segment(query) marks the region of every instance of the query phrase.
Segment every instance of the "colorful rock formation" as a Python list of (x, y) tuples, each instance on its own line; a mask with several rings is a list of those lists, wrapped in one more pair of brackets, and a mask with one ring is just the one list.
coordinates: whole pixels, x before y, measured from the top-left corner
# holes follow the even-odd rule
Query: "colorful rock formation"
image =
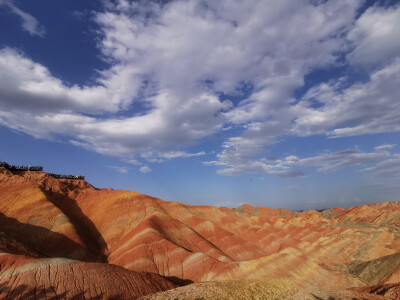
[[(393, 297), (399, 291), (400, 273), (400, 202), (372, 204), (345, 209), (338, 208), (321, 211), (292, 212), (285, 209), (274, 209), (244, 205), (238, 209), (204, 206), (192, 206), (158, 199), (135, 192), (95, 188), (83, 180), (58, 179), (37, 171), (11, 171), (0, 167), (0, 293), (0, 298), (11, 299), (31, 297), (50, 299), (55, 296), (67, 298), (79, 297), (84, 298), (98, 297), (106, 299), (135, 299), (143, 296), (185, 299), (187, 293), (208, 299), (204, 290), (209, 290), (209, 298), (245, 291), (262, 295), (275, 295), (279, 298), (308, 299), (335, 297), (351, 299), (359, 295), (367, 299)], [(198, 282), (160, 294), (152, 294), (187, 284)]]

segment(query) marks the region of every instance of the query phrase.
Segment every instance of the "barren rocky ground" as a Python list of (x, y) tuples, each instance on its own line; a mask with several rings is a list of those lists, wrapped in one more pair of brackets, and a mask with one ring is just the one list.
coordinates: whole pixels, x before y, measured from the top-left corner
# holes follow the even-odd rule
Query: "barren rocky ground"
[(245, 205), (237, 209), (205, 206), (193, 206), (165, 201), (135, 192), (95, 188), (83, 180), (56, 179), (43, 172), (17, 172), (0, 168), (0, 299), (9, 299), (159, 299), (400, 299), (400, 202), (372, 204), (343, 209), (339, 208), (316, 211), (291, 212), (285, 209), (275, 209)]

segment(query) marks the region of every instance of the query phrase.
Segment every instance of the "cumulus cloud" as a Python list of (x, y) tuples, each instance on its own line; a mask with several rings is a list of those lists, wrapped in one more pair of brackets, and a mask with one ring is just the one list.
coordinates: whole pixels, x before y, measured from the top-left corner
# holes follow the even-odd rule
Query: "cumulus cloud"
[[(237, 172), (235, 165), (238, 158), (252, 161), (252, 156), (262, 154), (268, 146), (276, 143), (279, 137), (288, 133), (300, 136), (310, 136), (323, 133), (329, 137), (337, 137), (387, 132), (400, 131), (400, 115), (398, 82), (400, 82), (400, 49), (394, 20), (400, 12), (400, 5), (388, 8), (374, 6), (368, 9), (350, 28), (346, 36), (350, 46), (347, 58), (350, 64), (362, 66), (371, 71), (370, 78), (367, 82), (359, 82), (349, 85), (348, 78), (344, 77), (338, 80), (317, 85), (313, 87), (295, 105), (291, 97), (294, 88), (299, 85), (295, 80), (303, 77), (304, 73), (292, 79), (286, 75), (283, 85), (279, 79), (276, 83), (272, 76), (268, 77), (269, 85), (264, 89), (254, 93), (240, 105), (229, 112), (225, 113), (232, 122), (248, 122), (242, 135), (230, 138), (224, 144), (225, 149), (219, 154), (221, 165), (228, 166), (231, 161), (231, 167), (219, 171), (220, 174), (233, 174)], [(340, 50), (340, 39), (335, 38), (330, 41), (331, 45), (336, 45)], [(334, 170), (336, 167), (320, 167), (325, 170)], [(382, 43), (388, 47), (381, 47)]]
[[(265, 28), (262, 32), (266, 33), (264, 43), (268, 47), (267, 54), (263, 53), (263, 57), (253, 71), (260, 75), (252, 77), (253, 93), (234, 108), (224, 114), (228, 122), (235, 124), (243, 124), (244, 129), (242, 135), (229, 138), (224, 144), (224, 150), (218, 155), (221, 165), (228, 166), (231, 161), (232, 167), (217, 171), (221, 174), (231, 174), (242, 173), (237, 169), (242, 169), (246, 164), (235, 164), (234, 161), (248, 162), (253, 161), (252, 156), (262, 154), (268, 146), (275, 144), (280, 136), (290, 133), (293, 126), (293, 120), (298, 118), (299, 110), (293, 107), (293, 92), (304, 84), (304, 76), (315, 68), (333, 65), (337, 63), (337, 53), (347, 50), (347, 44), (341, 36), (352, 25), (359, 2), (322, 2), (314, 6), (296, 2), (297, 8), (292, 7), (293, 3), (284, 1), (279, 8), (282, 14), (276, 14), (277, 20), (273, 17), (266, 21)], [(270, 165), (250, 163), (250, 168), (284, 177), (302, 177), (303, 175), (300, 171), (286, 170), (270, 170)], [(265, 37), (254, 36), (255, 42), (260, 41)], [(304, 30), (298, 31), (299, 23)], [(261, 12), (271, 16), (272, 12)], [(272, 20), (277, 23), (267, 23)], [(316, 30), (323, 27), (322, 31)]]
[(145, 165), (139, 168), (140, 172), (144, 173), (148, 173), (152, 171), (153, 170), (149, 167)]
[(360, 65), (368, 69), (380, 67), (391, 62), (392, 59), (399, 56), (400, 50), (400, 33), (398, 29), (400, 25), (400, 5), (390, 7), (381, 7), (377, 5), (372, 6), (360, 16), (355, 25), (349, 32), (348, 37), (354, 48), (354, 50), (348, 54), (348, 59), (351, 63)]
[[(46, 138), (61, 134), (71, 136), (74, 144), (88, 148), (104, 154), (121, 156), (144, 153), (151, 151), (160, 151), (168, 146), (181, 145), (208, 135), (221, 127), (222, 118), (215, 115), (223, 108), (223, 103), (219, 101), (217, 97), (206, 93), (201, 93), (189, 98), (184, 98), (167, 90), (160, 91), (157, 95), (147, 99), (151, 104), (153, 108), (148, 114), (123, 118), (100, 118), (102, 112), (117, 112), (124, 106), (124, 97), (119, 98), (114, 95), (113, 76), (102, 82), (107, 86), (81, 87), (75, 86), (67, 87), (59, 80), (53, 77), (47, 69), (12, 49), (0, 49), (0, 94), (1, 100), (0, 123), (14, 129), (26, 132), (37, 137)], [(89, 113), (94, 116), (89, 117), (83, 113)], [(118, 87), (115, 93), (118, 94)]]
[[(99, 46), (104, 58), (111, 64), (111, 68), (100, 72), (95, 86), (67, 86), (48, 71), (45, 66), (36, 63), (23, 54), (11, 49), (3, 49), (0, 53), (1, 68), (0, 83), (1, 109), (0, 124), (43, 138), (58, 136), (69, 136), (72, 143), (104, 154), (123, 156), (133, 156), (145, 153), (169, 153), (171, 147), (184, 146), (221, 130), (226, 122), (240, 123), (259, 118), (264, 119), (263, 115), (268, 110), (282, 111), (281, 98), (285, 98), (292, 89), (302, 84), (302, 75), (313, 66), (329, 64), (335, 60), (334, 52), (344, 48), (344, 42), (333, 36), (350, 24), (358, 4), (352, 1), (338, 5), (330, 3), (310, 7), (307, 3), (284, 1), (272, 6), (258, 0), (232, 5), (230, 1), (213, 2), (183, 1), (173, 1), (168, 3), (148, 2), (130, 2), (122, 1), (106, 2), (104, 11), (97, 13), (95, 19), (100, 28), (101, 36)], [(252, 97), (230, 112), (232, 101), (219, 101), (219, 94), (235, 94), (242, 82), (250, 82), (257, 90)], [(113, 118), (112, 113), (128, 111), (137, 100), (148, 110), (130, 113), (124, 117)], [(297, 30), (298, 24), (307, 24), (301, 37)], [(183, 156), (178, 152), (163, 159)], [(262, 125), (266, 130), (273, 131), (268, 125)], [(331, 15), (338, 14), (340, 19)]]
[[(392, 7), (386, 7), (372, 6), (356, 21), (355, 25), (348, 34), (348, 38), (354, 48), (347, 56), (349, 63), (364, 67), (369, 71), (370, 80), (366, 82), (358, 82), (349, 86), (347, 82), (348, 78), (344, 77), (337, 81), (320, 84), (310, 89), (301, 100), (293, 109), (298, 116), (295, 121), (295, 125), (290, 132), (300, 135), (326, 134), (333, 137), (349, 136), (385, 132), (400, 131), (400, 108), (398, 82), (400, 82), (400, 36), (396, 25), (400, 19), (400, 4)], [(318, 110), (311, 106), (316, 102), (321, 106)]]
[(1, 0), (0, 2), (0, 6), (4, 6), (8, 7), (11, 12), (16, 15), (21, 19), (22, 25), (22, 29), (32, 35), (38, 36), (43, 38), (46, 32), (46, 31), (45, 27), (38, 22), (36, 18), (20, 9), (15, 5), (13, 0)]
[[(400, 82), (400, 57), (395, 59), (392, 63), (372, 73), (368, 82), (362, 83), (356, 83), (349, 87), (343, 88), (347, 78), (343, 78), (337, 82), (323, 83), (313, 87), (306, 93), (299, 103), (293, 108), (299, 117), (295, 121), (291, 132), (301, 136), (307, 136), (317, 134), (326, 134), (332, 137), (338, 137), (385, 132), (400, 131), (400, 92), (398, 88), (398, 82)], [(312, 104), (317, 101), (321, 106), (319, 109), (315, 109)]]
[[(140, 171), (151, 171), (138, 159), (157, 162), (178, 158), (201, 156), (205, 152), (191, 153), (183, 150), (204, 138), (219, 132), (226, 132), (223, 148), (215, 160), (206, 164), (220, 166), (218, 174), (235, 175), (250, 171), (286, 177), (304, 177), (303, 172), (295, 167), (311, 165), (323, 171), (330, 171), (379, 159), (389, 148), (385, 146), (373, 153), (338, 153), (301, 161), (303, 165), (288, 159), (260, 158), (268, 147), (279, 141), (279, 137), (289, 134), (304, 136), (320, 134), (336, 137), (400, 130), (399, 100), (400, 63), (396, 24), (400, 6), (385, 8), (373, 6), (356, 20), (357, 12), (364, 1), (272, 1), (268, 4), (263, 0), (235, 1), (134, 1), (103, 1), (104, 10), (92, 14), (99, 30), (96, 37), (102, 58), (112, 66), (97, 73), (96, 82), (91, 86), (68, 85), (52, 75), (48, 69), (17, 50), (8, 48), (0, 49), (0, 124), (42, 138), (67, 138), (72, 144), (104, 154), (118, 156), (132, 164), (141, 165)], [(348, 85), (345, 78), (313, 87), (296, 103), (293, 98), (293, 92), (304, 85), (304, 76), (319, 68), (343, 65), (342, 57), (352, 66), (363, 66), (370, 74), (370, 81)], [(33, 16), (25, 29), (32, 34), (40, 35), (39, 25)], [(0, 4), (6, 5), (24, 20), (30, 19), (10, 1), (2, 0)], [(244, 87), (249, 87), (249, 96), (242, 92)], [(238, 96), (245, 99), (233, 101)], [(321, 104), (315, 109), (314, 102)]]
[(33, 61), (14, 49), (8, 48), (4, 48), (0, 50), (0, 94), (1, 100), (0, 105), (5, 110), (23, 112), (30, 111), (38, 116), (48, 113), (58, 113), (68, 111), (72, 111), (78, 113), (94, 113), (109, 111), (114, 112), (118, 110), (119, 102), (113, 102), (110, 91), (103, 86), (87, 87), (80, 87), (76, 85), (68, 87), (60, 80), (52, 76), (47, 68)]

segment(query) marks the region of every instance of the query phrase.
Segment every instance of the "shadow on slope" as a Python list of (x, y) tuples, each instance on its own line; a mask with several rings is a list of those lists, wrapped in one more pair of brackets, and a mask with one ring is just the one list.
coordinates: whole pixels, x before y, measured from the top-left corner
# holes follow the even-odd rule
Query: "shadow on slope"
[(92, 263), (73, 261), (66, 259), (51, 258), (45, 259), (30, 260), (24, 264), (14, 265), (16, 260), (21, 262), (24, 258), (11, 255), (0, 256), (0, 265), (8, 266), (6, 270), (0, 273), (0, 299), (138, 299), (139, 297), (174, 288), (179, 285), (160, 275), (151, 273), (130, 271), (123, 268), (105, 263)]
[(370, 284), (375, 285), (381, 282), (385, 278), (392, 274), (396, 270), (400, 267), (400, 253), (397, 253), (385, 256), (372, 260), (364, 262), (355, 262), (349, 265), (349, 273), (354, 275), (358, 277), (364, 281)]
[[(0, 283), (0, 297), (5, 300), (26, 299), (44, 300), (53, 299), (67, 299), (67, 292), (58, 293), (53, 286), (49, 287), (38, 287), (30, 286), (23, 284), (19, 284), (13, 288), (7, 283)], [(85, 292), (81, 292), (72, 296), (71, 300), (79, 300), (83, 299), (88, 300), (96, 300), (103, 299), (103, 294), (93, 297), (85, 297)], [(106, 299), (113, 300), (122, 299), (121, 295), (115, 295)]]
[(96, 261), (103, 262), (107, 262), (107, 258), (109, 254), (109, 250), (105, 241), (93, 222), (84, 214), (74, 199), (71, 198), (62, 193), (51, 191), (46, 190), (45, 188), (41, 188), (42, 192), (46, 195), (46, 198), (62, 211), (67, 217), (75, 229), (80, 238), (93, 253), (97, 256)]
[(87, 249), (76, 243), (61, 233), (55, 232), (43, 227), (19, 222), (17, 219), (9, 217), (0, 212), (0, 249), (6, 252), (16, 254), (23, 254), (35, 257), (63, 257), (85, 261), (96, 261), (96, 257)]
[(353, 288), (353, 290), (367, 293), (379, 295), (384, 296), (389, 299), (400, 299), (400, 283), (395, 283), (391, 284), (376, 285), (372, 286), (364, 287)]

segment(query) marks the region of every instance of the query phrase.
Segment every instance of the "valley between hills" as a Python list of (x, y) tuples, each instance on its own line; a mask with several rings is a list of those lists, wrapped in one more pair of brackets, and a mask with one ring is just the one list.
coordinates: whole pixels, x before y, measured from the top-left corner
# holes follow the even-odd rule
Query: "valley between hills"
[(236, 209), (207, 206), (196, 206), (164, 201), (137, 192), (96, 188), (82, 179), (55, 178), (41, 171), (12, 171), (0, 166), (0, 299), (400, 299), (400, 202), (369, 204), (346, 209), (340, 208), (295, 212), (285, 209), (276, 209), (244, 205)]

